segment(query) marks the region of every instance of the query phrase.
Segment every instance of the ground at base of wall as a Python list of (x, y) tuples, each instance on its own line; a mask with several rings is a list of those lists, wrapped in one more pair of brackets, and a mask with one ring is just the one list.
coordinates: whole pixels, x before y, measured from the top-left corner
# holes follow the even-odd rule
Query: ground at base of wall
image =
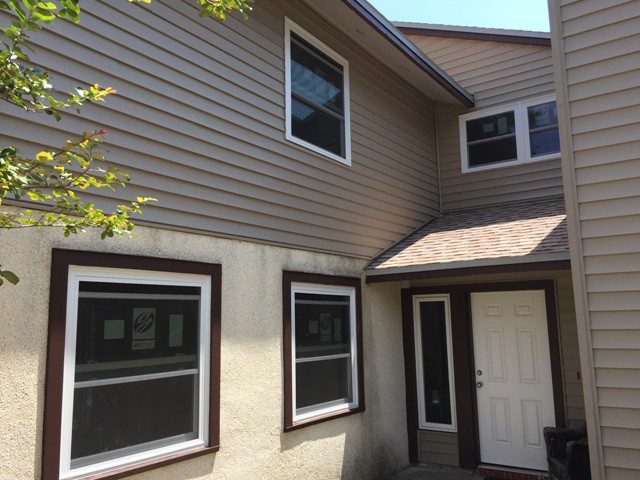
[(413, 466), (405, 469), (389, 477), (388, 480), (484, 480), (485, 477), (475, 475), (469, 471), (450, 467), (428, 466)]

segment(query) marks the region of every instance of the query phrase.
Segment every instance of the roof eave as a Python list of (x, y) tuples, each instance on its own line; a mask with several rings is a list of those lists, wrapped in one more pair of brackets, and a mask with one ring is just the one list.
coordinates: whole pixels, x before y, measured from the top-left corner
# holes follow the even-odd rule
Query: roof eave
[(419, 68), (427, 74), (465, 106), (469, 107), (473, 107), (475, 103), (473, 95), (467, 91), (450, 77), (434, 63), (432, 62), (390, 22), (377, 12), (368, 2), (361, 0), (342, 0), (344, 4), (350, 8), (389, 42), (408, 58)]

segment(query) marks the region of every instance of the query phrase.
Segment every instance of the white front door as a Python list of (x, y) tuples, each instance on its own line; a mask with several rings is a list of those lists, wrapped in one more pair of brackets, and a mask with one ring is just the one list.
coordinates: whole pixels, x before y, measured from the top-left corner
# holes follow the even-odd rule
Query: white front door
[(555, 426), (555, 414), (547, 321), (544, 291), (513, 291), (501, 292), (471, 293), (471, 299), (479, 434), (481, 459), (483, 463), (495, 464), (540, 470), (547, 470), (546, 456), (542, 428), (546, 426)]

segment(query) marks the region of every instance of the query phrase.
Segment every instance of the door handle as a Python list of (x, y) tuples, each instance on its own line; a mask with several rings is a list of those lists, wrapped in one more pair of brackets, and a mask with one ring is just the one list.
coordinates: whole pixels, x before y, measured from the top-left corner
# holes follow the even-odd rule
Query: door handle
[(484, 383), (480, 381), (476, 383), (476, 387), (478, 388), (482, 388), (483, 384)]

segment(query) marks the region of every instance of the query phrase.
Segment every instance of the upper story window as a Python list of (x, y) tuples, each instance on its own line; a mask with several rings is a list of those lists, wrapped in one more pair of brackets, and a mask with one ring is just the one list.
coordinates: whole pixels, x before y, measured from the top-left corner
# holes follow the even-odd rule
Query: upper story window
[[(52, 288), (52, 329), (63, 332), (65, 336), (51, 339), (47, 383), (47, 403), (61, 392), (61, 410), (46, 409), (46, 425), (58, 422), (58, 434), (51, 432), (58, 453), (53, 457), (54, 443), (46, 443), (43, 470), (51, 473), (51, 478), (75, 478), (148, 468), (153, 463), (201, 454), (217, 449), (219, 378), (219, 318), (212, 294), (219, 286), (219, 266), (154, 259), (157, 268), (168, 268), (164, 271), (136, 269), (137, 257), (63, 251), (54, 253), (54, 276), (65, 277), (66, 297), (60, 298)], [(64, 352), (61, 358), (52, 354), (51, 349)]]
[(286, 306), (284, 314), (285, 349), (285, 390), (287, 397), (285, 404), (285, 429), (291, 429), (307, 424), (362, 410), (364, 404), (362, 380), (362, 352), (360, 309), (360, 280), (356, 278), (332, 277), (292, 272), (284, 272), (284, 284)]
[(560, 148), (557, 109), (554, 96), (547, 96), (506, 106), (472, 112), (459, 117), (462, 169), (464, 173), (557, 158), (560, 154)]
[(286, 138), (291, 141), (330, 158), (349, 165), (351, 161), (349, 107), (349, 80), (348, 61), (290, 20), (286, 19), (285, 25), (286, 115)]

